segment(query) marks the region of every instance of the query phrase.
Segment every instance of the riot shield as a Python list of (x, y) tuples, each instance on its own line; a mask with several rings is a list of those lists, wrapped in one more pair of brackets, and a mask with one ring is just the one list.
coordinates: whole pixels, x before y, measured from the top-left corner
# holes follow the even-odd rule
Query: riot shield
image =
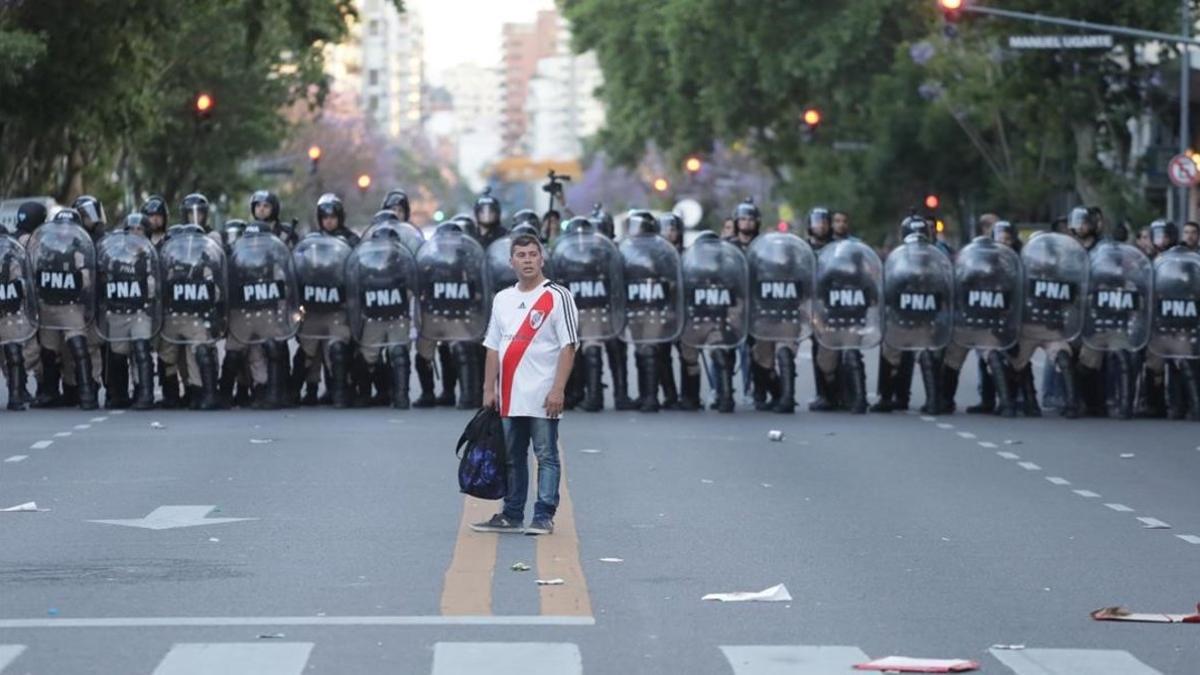
[(1178, 246), (1159, 255), (1154, 261), (1153, 311), (1151, 317), (1151, 333), (1148, 346), (1151, 352), (1163, 357), (1191, 359), (1200, 358), (1200, 255)]
[(518, 280), (517, 275), (511, 264), (511, 249), (512, 235), (506, 235), (493, 242), (487, 247), (486, 254), (487, 262), (493, 293), (516, 284)]
[(578, 337), (583, 340), (606, 340), (619, 336), (625, 325), (624, 273), (621, 255), (615, 244), (606, 238), (593, 232), (577, 232), (562, 235), (555, 244), (549, 266), (549, 276), (557, 283), (569, 289), (574, 298), (578, 314)]
[(418, 287), (416, 258), (397, 238), (378, 237), (363, 240), (351, 254), (346, 263), (346, 279), (349, 290), (351, 327), (354, 338), (362, 346), (374, 348), (410, 343), (413, 324), (412, 291)]
[(36, 334), (38, 326), (38, 316), (31, 270), (26, 250), (14, 236), (0, 233), (0, 344), (17, 343), (25, 342)]
[(1007, 349), (1016, 343), (1020, 333), (1020, 321), (1022, 302), (1022, 269), (1020, 256), (1012, 249), (998, 243), (989, 237), (978, 237), (959, 252), (955, 261), (954, 342), (961, 346), (973, 349)]
[(205, 344), (214, 342), (225, 335), (227, 326), (227, 278), (226, 259), (222, 245), (200, 232), (180, 232), (169, 237), (159, 244), (160, 276), (163, 283), (163, 319), (160, 335), (165, 341), (175, 344)]
[(712, 235), (699, 237), (684, 253), (681, 260), (684, 287), (685, 321), (680, 339), (686, 345), (699, 348), (707, 347), (730, 348), (740, 345), (747, 337), (749, 320), (748, 314), (749, 272), (746, 257), (737, 246)]
[(96, 329), (101, 338), (109, 342), (147, 340), (158, 334), (162, 319), (162, 286), (160, 282), (158, 256), (155, 246), (144, 236), (126, 231), (113, 231), (97, 243), (97, 272), (98, 284)]
[(912, 236), (887, 256), (884, 268), (884, 343), (892, 348), (907, 351), (934, 350), (944, 348), (951, 340), (953, 325), (953, 311), (954, 266), (947, 255), (922, 237)]
[(671, 244), (658, 234), (639, 234), (624, 239), (618, 247), (622, 260), (625, 289), (625, 309), (629, 340), (632, 344), (674, 342), (682, 333), (684, 316), (682, 267), (679, 254)]
[(747, 251), (750, 279), (750, 335), (757, 339), (771, 341), (797, 342), (809, 336), (812, 328), (812, 306), (816, 260), (810, 245), (795, 234), (780, 232), (768, 232), (755, 238)]
[(363, 240), (374, 238), (382, 233), (386, 233), (394, 236), (415, 256), (425, 240), (420, 230), (410, 223), (392, 220), (385, 220), (369, 227), (362, 235)]
[(300, 241), (292, 253), (297, 283), (301, 319), (297, 334), (300, 338), (328, 339), (337, 335), (337, 328), (347, 326), (349, 319), (348, 291), (346, 273), (346, 262), (352, 251), (349, 245), (340, 237), (322, 234), (310, 234)]
[(1091, 348), (1104, 351), (1138, 350), (1145, 346), (1149, 338), (1150, 308), (1153, 268), (1149, 259), (1136, 247), (1112, 241), (1104, 241), (1093, 248), (1090, 254), (1090, 266), (1087, 303), (1082, 334), (1084, 343)]
[(823, 246), (817, 260), (816, 296), (814, 318), (814, 332), (819, 343), (829, 349), (841, 350), (870, 348), (880, 344), (881, 338), (880, 301), (882, 294), (882, 264), (874, 250), (859, 241), (841, 240)]
[(232, 336), (245, 344), (256, 344), (274, 340), (287, 340), (296, 334), (300, 315), (298, 308), (298, 294), (293, 260), (290, 251), (280, 238), (268, 232), (245, 232), (233, 246), (229, 262), (230, 272), (229, 331)]
[(82, 227), (67, 223), (47, 222), (36, 229), (29, 239), (28, 252), (34, 275), (41, 328), (68, 330), (83, 330), (93, 322), (95, 299), (95, 248), (89, 235)]
[(1073, 340), (1082, 330), (1090, 262), (1087, 251), (1072, 237), (1058, 233), (1043, 233), (1034, 237), (1024, 246), (1021, 254), (1024, 278), (1024, 289), (1021, 338), (1042, 342)]
[(452, 228), (445, 228), (438, 231), (424, 243), (416, 256), (419, 282), (418, 303), (420, 314), (420, 334), (427, 339), (445, 341), (476, 341), (481, 339), (486, 331), (491, 293), (490, 275), (487, 268), (485, 251), (477, 241)]

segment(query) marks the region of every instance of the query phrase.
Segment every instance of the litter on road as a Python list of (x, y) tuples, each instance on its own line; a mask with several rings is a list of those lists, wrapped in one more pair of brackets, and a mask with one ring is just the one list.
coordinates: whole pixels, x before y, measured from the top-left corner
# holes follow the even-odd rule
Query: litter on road
[(712, 600), (722, 602), (789, 602), (793, 599), (784, 584), (779, 584), (758, 592), (737, 592), (713, 593), (702, 596), (702, 600)]
[(260, 634), (256, 637), (259, 639), (282, 639), (287, 636), (283, 633), (271, 633), (269, 634)]
[(991, 646), (991, 649), (1000, 650), (1021, 650), (1025, 649), (1025, 644), (995, 644)]
[(864, 663), (855, 665), (854, 668), (860, 670), (867, 670), (901, 672), (941, 673), (976, 671), (980, 666), (977, 662), (964, 659), (938, 659), (889, 656)]
[(1133, 458), (1136, 456), (1135, 453), (1121, 453), (1119, 458), (1126, 459)]
[(523, 562), (516, 562), (511, 565), (510, 567), (511, 571), (520, 572), (530, 571), (531, 567), (527, 564)]
[(1019, 440), (1009, 439), (1007, 439), (1003, 442), (1007, 445), (1018, 445), (1023, 444), (1023, 441)]
[(20, 504), (8, 508), (0, 509), (0, 512), (45, 512), (51, 509), (39, 509), (36, 504), (36, 502), (27, 502)]
[(540, 586), (556, 586), (565, 584), (564, 580), (560, 578), (556, 578), (552, 579), (537, 579), (536, 584)]
[(781, 442), (785, 436), (781, 430), (770, 430), (768, 433), (768, 437), (770, 441), (777, 442)]
[(150, 424), (150, 428), (159, 430), (166, 429), (165, 425), (161, 423), (153, 420)]
[(1197, 604), (1197, 613), (1191, 614), (1173, 614), (1135, 613), (1123, 607), (1116, 606), (1102, 608), (1091, 612), (1091, 616), (1094, 620), (1103, 621), (1117, 621), (1163, 623), (1200, 623), (1200, 604)]
[(602, 450), (593, 448), (586, 448), (578, 451), (583, 454), (600, 454)]
[(624, 562), (624, 559), (616, 557), (606, 557), (598, 559), (602, 562), (611, 563), (620, 563)]
[(251, 444), (270, 444), (274, 442), (274, 439), (270, 438), (251, 438), (250, 441)]

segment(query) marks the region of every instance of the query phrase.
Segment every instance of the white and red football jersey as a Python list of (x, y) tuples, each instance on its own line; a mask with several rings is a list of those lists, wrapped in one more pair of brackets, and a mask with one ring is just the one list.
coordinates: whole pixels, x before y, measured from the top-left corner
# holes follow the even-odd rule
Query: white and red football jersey
[(500, 412), (502, 417), (548, 417), (543, 404), (554, 383), (559, 354), (566, 345), (578, 345), (577, 327), (578, 315), (571, 291), (548, 280), (531, 291), (523, 292), (515, 285), (501, 291), (494, 297), (489, 325), (483, 345), (498, 352), (500, 364)]

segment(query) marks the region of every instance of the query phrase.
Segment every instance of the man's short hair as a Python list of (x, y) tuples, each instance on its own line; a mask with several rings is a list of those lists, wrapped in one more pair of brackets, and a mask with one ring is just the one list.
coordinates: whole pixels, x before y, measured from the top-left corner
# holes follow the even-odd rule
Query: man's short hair
[(519, 234), (513, 238), (510, 247), (510, 257), (511, 257), (516, 248), (522, 246), (536, 245), (541, 253), (544, 255), (544, 252), (541, 241), (536, 237), (530, 234)]
[(1195, 221), (1189, 221), (1184, 224), (1184, 228), (1191, 227), (1200, 230), (1200, 224)]

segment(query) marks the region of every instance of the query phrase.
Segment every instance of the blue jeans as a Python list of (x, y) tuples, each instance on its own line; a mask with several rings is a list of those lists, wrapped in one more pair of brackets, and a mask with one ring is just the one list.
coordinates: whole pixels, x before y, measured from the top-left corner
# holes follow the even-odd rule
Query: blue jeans
[(523, 523), (529, 483), (528, 450), (531, 440), (538, 465), (537, 471), (537, 497), (532, 520), (553, 519), (559, 502), (560, 464), (559, 460), (557, 434), (558, 420), (532, 417), (504, 417), (503, 422), (507, 453), (507, 494), (504, 499), (503, 515), (510, 520)]

